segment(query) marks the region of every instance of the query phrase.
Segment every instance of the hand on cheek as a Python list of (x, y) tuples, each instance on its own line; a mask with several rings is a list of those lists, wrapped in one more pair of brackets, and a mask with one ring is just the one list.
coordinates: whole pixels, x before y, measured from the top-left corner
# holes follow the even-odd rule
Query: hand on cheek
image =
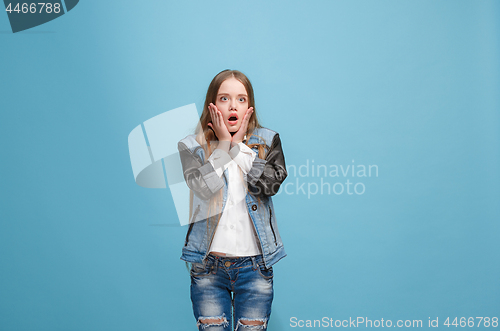
[(220, 142), (221, 141), (231, 141), (232, 139), (231, 135), (224, 121), (222, 114), (213, 103), (210, 103), (209, 108), (211, 116), (212, 122), (213, 123), (208, 123), (208, 127), (209, 125), (213, 130)]
[(233, 136), (231, 145), (233, 146), (243, 141), (243, 139), (247, 132), (248, 126), (249, 121), (253, 112), (253, 107), (250, 107), (246, 112), (242, 121), (241, 125), (239, 129)]

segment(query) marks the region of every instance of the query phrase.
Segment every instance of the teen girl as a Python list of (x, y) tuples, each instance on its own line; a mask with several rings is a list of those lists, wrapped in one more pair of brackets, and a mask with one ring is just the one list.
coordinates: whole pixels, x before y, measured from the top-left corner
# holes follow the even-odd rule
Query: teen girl
[(195, 133), (181, 140), (178, 145), (185, 180), (191, 192), (190, 201), (190, 223), (182, 253), (181, 259), (191, 264), (191, 297), (194, 313), (199, 330), (231, 330), (248, 330), (267, 330), (267, 323), (270, 316), (273, 297), (273, 265), (286, 255), (278, 230), (272, 199), (287, 176), (286, 167), (279, 134), (260, 125), (256, 115), (253, 88), (248, 78), (241, 72), (234, 70), (224, 70), (214, 77), (208, 88), (201, 118)]

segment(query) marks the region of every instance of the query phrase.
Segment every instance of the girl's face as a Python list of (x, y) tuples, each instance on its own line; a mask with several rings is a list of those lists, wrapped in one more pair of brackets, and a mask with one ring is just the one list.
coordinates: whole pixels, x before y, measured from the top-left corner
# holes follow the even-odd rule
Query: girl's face
[(239, 131), (239, 129), (244, 116), (249, 107), (247, 91), (242, 83), (233, 77), (224, 80), (217, 93), (215, 105), (221, 112), (225, 123), (230, 133)]

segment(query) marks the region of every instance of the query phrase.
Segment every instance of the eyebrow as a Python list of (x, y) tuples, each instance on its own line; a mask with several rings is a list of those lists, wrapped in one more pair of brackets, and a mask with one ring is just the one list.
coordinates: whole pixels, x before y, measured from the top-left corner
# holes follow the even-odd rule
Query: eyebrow
[[(217, 96), (225, 95), (229, 95), (229, 93), (221, 93), (217, 94)], [(247, 96), (247, 94), (239, 94), (236, 96)]]

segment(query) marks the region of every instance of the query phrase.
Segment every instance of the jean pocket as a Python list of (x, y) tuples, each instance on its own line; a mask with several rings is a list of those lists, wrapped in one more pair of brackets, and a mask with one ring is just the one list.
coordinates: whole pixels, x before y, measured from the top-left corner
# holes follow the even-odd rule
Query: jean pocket
[(208, 264), (200, 263), (192, 263), (191, 269), (190, 272), (191, 276), (201, 277), (202, 276), (207, 276), (210, 274), (211, 268)]
[(273, 268), (271, 267), (270, 266), (267, 270), (263, 265), (259, 265), (257, 269), (258, 272), (264, 279), (268, 280), (273, 278)]

